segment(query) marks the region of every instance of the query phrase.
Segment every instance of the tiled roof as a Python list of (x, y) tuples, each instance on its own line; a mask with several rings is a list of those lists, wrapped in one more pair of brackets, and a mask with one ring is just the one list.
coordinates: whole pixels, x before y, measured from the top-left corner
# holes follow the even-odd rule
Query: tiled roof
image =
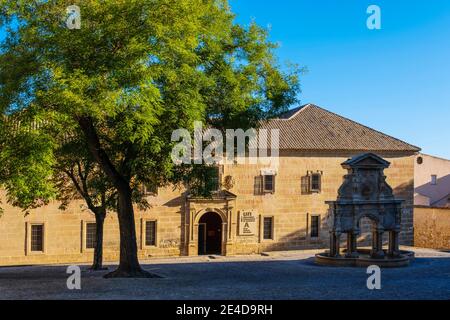
[(354, 151), (404, 151), (419, 152), (420, 148), (407, 143), (333, 113), (312, 104), (308, 104), (290, 111), (279, 118), (270, 120), (262, 124), (263, 129), (280, 129), (280, 150), (341, 150), (345, 151), (349, 150)]

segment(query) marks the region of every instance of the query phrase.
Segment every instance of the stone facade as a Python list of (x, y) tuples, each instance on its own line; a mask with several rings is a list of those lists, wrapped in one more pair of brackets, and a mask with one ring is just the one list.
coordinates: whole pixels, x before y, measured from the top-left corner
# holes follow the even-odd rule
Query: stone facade
[[(274, 216), (274, 239), (270, 241), (242, 238), (235, 239), (234, 253), (260, 252), (273, 250), (310, 249), (322, 248), (328, 246), (329, 234), (327, 221), (328, 211), (328, 206), (325, 202), (336, 198), (338, 189), (342, 183), (346, 171), (341, 167), (341, 163), (360, 153), (344, 152), (339, 155), (335, 152), (308, 153), (291, 151), (281, 153), (279, 168), (276, 178), (276, 189), (274, 194), (259, 195), (255, 196), (253, 191), (254, 177), (259, 174), (261, 167), (241, 166), (234, 166), (228, 169), (230, 175), (235, 176), (235, 180), (240, 182), (231, 191), (237, 195), (236, 203), (237, 211), (241, 210), (254, 209), (260, 217), (269, 216)], [(413, 222), (412, 218), (413, 206), (413, 190), (414, 156), (405, 154), (386, 154), (379, 154), (392, 163), (390, 168), (386, 170), (387, 182), (393, 187), (396, 197), (405, 200), (402, 225), (401, 244), (413, 244)], [(322, 189), (320, 193), (302, 194), (301, 187), (301, 179), (309, 172), (322, 172)], [(321, 223), (319, 230), (319, 237), (315, 238), (310, 237), (311, 216), (319, 216)], [(363, 243), (370, 243), (368, 239), (364, 239), (364, 233), (359, 240)]]
[(440, 249), (450, 250), (450, 208), (439, 208), (423, 207), (417, 206), (414, 210), (414, 245), (418, 247), (437, 249), (442, 250)]
[[(277, 167), (260, 165), (224, 165), (221, 170), (222, 191), (210, 199), (197, 199), (188, 197), (185, 190), (171, 187), (161, 188), (156, 197), (148, 197), (152, 207), (146, 211), (135, 210), (140, 259), (168, 256), (194, 256), (199, 254), (199, 234), (200, 220), (205, 213), (214, 212), (222, 220), (221, 237), (221, 254), (228, 255), (250, 254), (278, 250), (325, 248), (329, 240), (327, 221), (328, 205), (324, 202), (336, 199), (338, 189), (347, 171), (340, 166), (345, 160), (363, 152), (359, 151), (316, 151), (312, 152), (283, 150), (280, 155)], [(18, 209), (7, 204), (3, 191), (0, 196), (4, 213), (0, 219), (0, 265), (21, 265), (55, 263), (72, 263), (91, 262), (93, 249), (86, 249), (86, 223), (95, 221), (94, 216), (86, 209), (81, 201), (73, 202), (66, 211), (59, 210), (56, 201), (47, 206), (33, 210), (26, 216)], [(382, 152), (372, 151), (391, 162), (391, 167), (385, 171), (389, 185), (393, 187), (396, 198), (405, 200), (400, 244), (413, 245), (413, 213), (415, 153), (410, 151)], [(105, 222), (104, 257), (106, 261), (116, 261), (118, 257), (119, 242), (118, 223), (115, 213), (109, 213)], [(257, 193), (257, 181), (264, 169), (272, 169), (275, 175), (275, 190), (271, 193)], [(321, 191), (306, 194), (302, 192), (302, 180), (310, 172), (321, 172)], [(43, 252), (30, 251), (31, 227), (35, 224), (42, 224), (44, 228)], [(146, 246), (146, 221), (156, 221), (156, 237), (154, 246)], [(311, 224), (314, 216), (320, 223), (317, 237), (311, 237)], [(272, 228), (265, 237), (265, 221), (271, 222)], [(244, 230), (242, 217), (249, 219), (248, 230)]]

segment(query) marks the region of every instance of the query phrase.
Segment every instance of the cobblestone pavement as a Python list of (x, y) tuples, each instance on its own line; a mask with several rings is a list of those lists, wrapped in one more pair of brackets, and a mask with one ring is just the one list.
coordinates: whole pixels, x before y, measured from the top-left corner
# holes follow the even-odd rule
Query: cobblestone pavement
[[(416, 261), (408, 268), (382, 270), (382, 290), (368, 291), (366, 284), (368, 276), (365, 269), (321, 267), (314, 264), (314, 251), (281, 252), (255, 256), (231, 257), (214, 257), (160, 259), (143, 262), (145, 269), (164, 277), (160, 279), (103, 279), (104, 272), (89, 272), (86, 266), (82, 266), (81, 290), (68, 290), (66, 284), (68, 276), (65, 266), (8, 267), (0, 268), (0, 299), (137, 299), (141, 300), (166, 299), (207, 300), (222, 299), (259, 299), (346, 299), (398, 299), (402, 300), (415, 299), (450, 299), (450, 253), (441, 252), (424, 249), (416, 249)], [(110, 271), (115, 266), (109, 265)]]

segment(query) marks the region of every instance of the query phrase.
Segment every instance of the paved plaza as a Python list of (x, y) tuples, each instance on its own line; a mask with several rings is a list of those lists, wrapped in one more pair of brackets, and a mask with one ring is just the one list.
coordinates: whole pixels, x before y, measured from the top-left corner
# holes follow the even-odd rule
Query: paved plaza
[[(162, 299), (211, 300), (220, 299), (231, 300), (248, 299), (252, 300), (279, 299), (319, 299), (323, 300), (346, 299), (380, 300), (387, 299), (403, 300), (418, 299), (450, 299), (450, 253), (421, 249), (413, 249), (416, 253), (416, 259), (409, 268), (383, 269), (381, 276), (382, 289), (372, 291), (367, 288), (367, 278), (366, 269), (321, 267), (314, 264), (314, 251), (279, 252), (262, 255), (235, 257), (210, 257), (159, 259), (143, 262), (145, 269), (164, 277), (160, 279), (106, 279), (102, 277), (106, 272), (89, 272), (87, 266), (81, 266), (81, 290), (68, 290), (66, 282), (69, 276), (66, 272), (68, 266), (0, 267), (0, 299), (130, 299), (147, 300)], [(109, 265), (111, 271), (115, 265)]]

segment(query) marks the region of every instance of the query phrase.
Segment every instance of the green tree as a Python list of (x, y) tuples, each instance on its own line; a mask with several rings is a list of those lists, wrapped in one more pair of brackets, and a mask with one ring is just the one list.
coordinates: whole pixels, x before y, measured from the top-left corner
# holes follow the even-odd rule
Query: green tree
[(60, 201), (60, 209), (65, 210), (72, 201), (80, 199), (84, 200), (87, 207), (95, 217), (96, 227), (96, 238), (93, 257), (93, 263), (90, 269), (96, 271), (103, 270), (103, 243), (104, 223), (108, 210), (116, 211), (117, 195), (109, 180), (90, 155), (85, 144), (84, 139), (76, 136), (71, 136), (61, 139), (60, 148), (55, 150), (56, 162), (54, 166), (54, 172), (52, 176), (52, 181), (55, 185), (57, 194), (56, 199)]
[[(229, 128), (247, 128), (257, 125), (258, 121), (285, 111), (296, 99), (298, 91), (298, 70), (294, 68), (285, 72), (277, 65), (273, 55), (274, 44), (268, 41), (266, 31), (253, 23), (246, 27), (236, 24), (226, 0), (126, 0), (110, 1), (86, 0), (77, 2), (81, 13), (81, 30), (67, 29), (64, 17), (66, 8), (72, 1), (20, 1), (1, 0), (1, 22), (12, 26), (0, 50), (0, 106), (4, 115), (17, 114), (25, 110), (34, 110), (38, 113), (55, 114), (51, 122), (70, 121), (84, 134), (87, 149), (117, 193), (117, 210), (120, 228), (120, 265), (109, 277), (146, 277), (153, 276), (141, 269), (138, 260), (133, 204), (133, 197), (143, 197), (134, 186), (144, 184), (158, 186), (177, 179), (170, 155), (173, 144), (170, 140), (172, 131), (179, 128), (193, 129), (193, 121), (198, 120), (222, 130)], [(44, 161), (55, 157), (51, 146), (41, 152)], [(32, 159), (46, 173), (49, 166), (36, 157)], [(38, 189), (51, 187), (47, 179), (45, 184), (36, 183)], [(35, 200), (39, 194), (25, 192), (27, 198)], [(46, 199), (49, 194), (44, 193), (41, 197)]]
[(103, 224), (108, 210), (116, 210), (116, 193), (109, 181), (92, 158), (87, 150), (83, 137), (77, 136), (68, 127), (54, 126), (55, 121), (42, 121), (37, 117), (26, 116), (23, 111), (19, 117), (14, 116), (5, 118), (1, 124), (0, 147), (0, 161), (4, 163), (0, 172), (0, 180), (7, 189), (8, 200), (14, 205), (22, 207), (27, 215), (30, 210), (47, 204), (49, 199), (55, 198), (61, 202), (60, 209), (65, 210), (71, 201), (81, 199), (85, 201), (86, 206), (94, 215), (96, 219), (96, 242), (92, 270), (102, 270), (102, 260)]

